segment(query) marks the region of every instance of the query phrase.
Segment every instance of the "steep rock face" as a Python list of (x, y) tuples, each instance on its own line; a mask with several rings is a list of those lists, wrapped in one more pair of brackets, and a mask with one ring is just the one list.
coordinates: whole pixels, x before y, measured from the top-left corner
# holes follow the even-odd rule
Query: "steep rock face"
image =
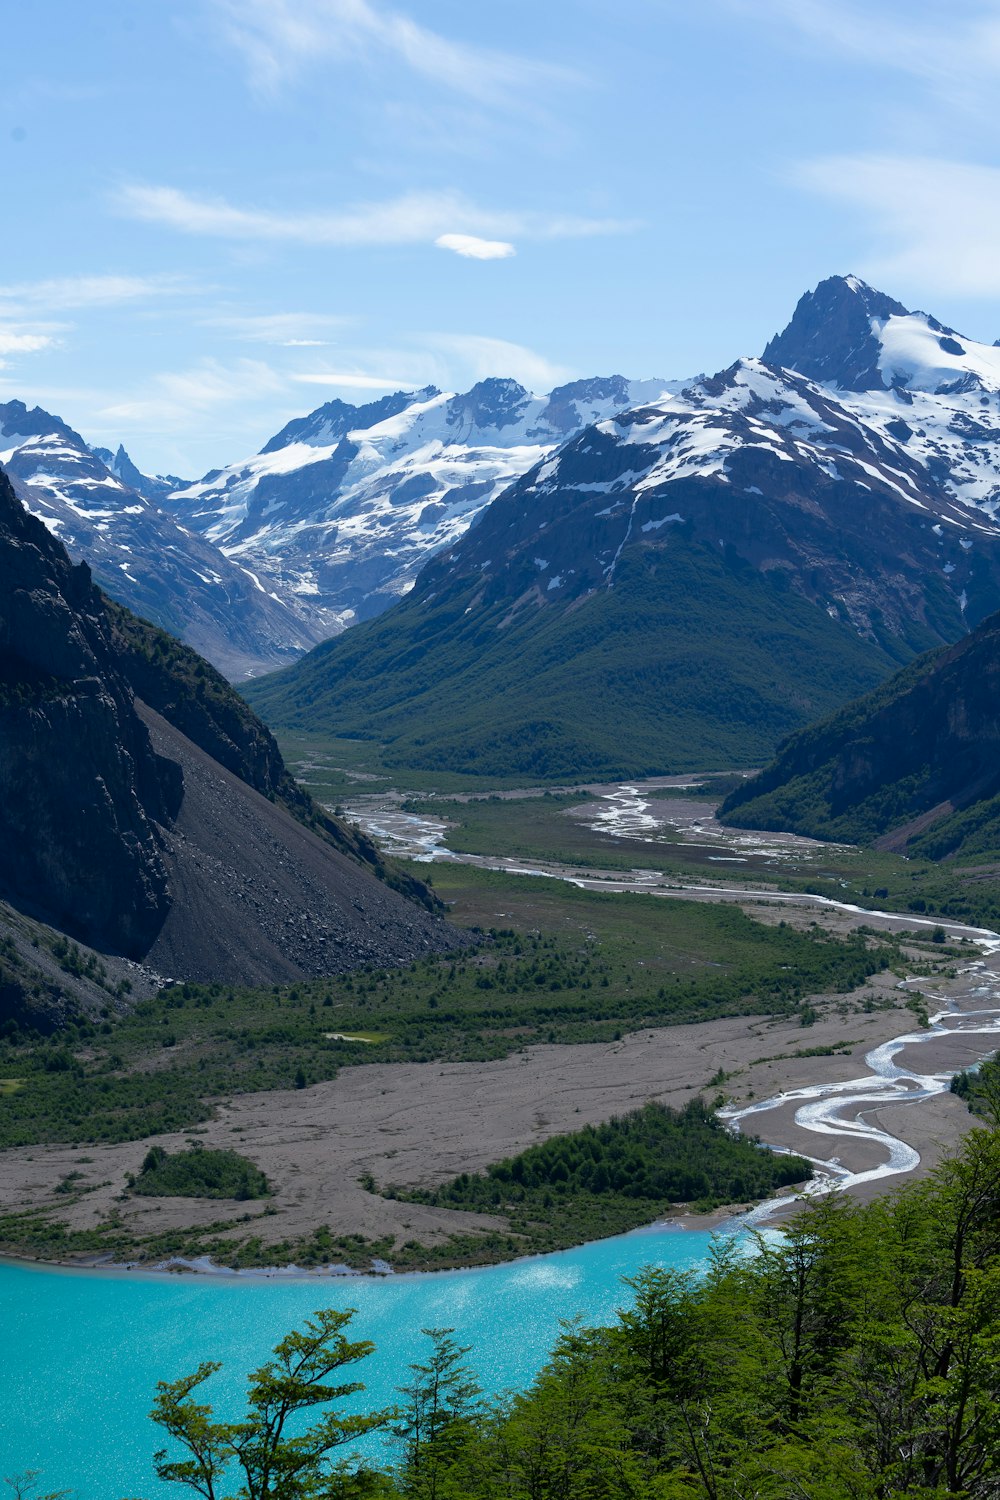
[(0, 460), (24, 505), (60, 540), (74, 558), (87, 560), (100, 584), (111, 596), (185, 640), (234, 680), (290, 661), (328, 634), (325, 621), (311, 610), (281, 601), (272, 583), (228, 560), (210, 543), (181, 526), (159, 508), (170, 485), (145, 485), (141, 491), (131, 485), (137, 471), (122, 449), (109, 466), (72, 428), (50, 413), (15, 401), (0, 405)]
[(768, 342), (762, 357), (767, 364), (795, 370), (816, 382), (833, 384), (843, 390), (860, 391), (882, 389), (885, 384), (879, 366), (881, 346), (871, 324), (897, 316), (910, 316), (905, 306), (853, 277), (833, 276), (802, 296), (787, 327)]
[(179, 772), (153, 752), (147, 732), (134, 711), (131, 690), (113, 662), (114, 653), (101, 599), (85, 563), (74, 567), (41, 523), (25, 513), (0, 473), (0, 659), (3, 677), (0, 687), (0, 845), (7, 851), (0, 867), (1, 894), (86, 941), (137, 954), (152, 941), (167, 909), (167, 875), (158, 825), (177, 812), (181, 791)]
[[(0, 898), (97, 948), (168, 966), (172, 975), (248, 983), (340, 971), (365, 963), (394, 963), (459, 941), (433, 913), (434, 899), (408, 876), (395, 878), (398, 891), (371, 845), (313, 805), (287, 774), (273, 739), (219, 675), (187, 649), (104, 599), (83, 563), (75, 567), (44, 525), (26, 513), (0, 473)], [(136, 692), (147, 692), (161, 712), (140, 701)]]
[(432, 554), (460, 539), (489, 503), (510, 483), (572, 433), (592, 421), (673, 388), (661, 381), (633, 382), (616, 376), (572, 382), (540, 397), (511, 380), (491, 377), (464, 393), (443, 393), (432, 387), (392, 395), (358, 407), (336, 400), (289, 424), (253, 458), (217, 471), (175, 493), (169, 502), (177, 519), (219, 546), (229, 558), (273, 577), (282, 596), (325, 615), (331, 635), (355, 621), (376, 615), (409, 589), (419, 568)]
[(726, 800), (721, 815), (746, 826), (783, 827), (827, 837), (879, 840), (899, 849), (913, 843), (933, 858), (953, 852), (989, 824), (992, 838), (1000, 806), (994, 805), (1000, 791), (1000, 614), (994, 614), (958, 644), (919, 659), (875, 692), (789, 740), (769, 767)]

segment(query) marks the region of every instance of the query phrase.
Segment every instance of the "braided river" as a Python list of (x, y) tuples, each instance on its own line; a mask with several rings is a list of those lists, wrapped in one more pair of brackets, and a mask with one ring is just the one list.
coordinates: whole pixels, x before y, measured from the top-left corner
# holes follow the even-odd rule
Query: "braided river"
[[(279, 1337), (318, 1307), (355, 1308), (354, 1335), (375, 1340), (376, 1351), (357, 1372), (368, 1388), (361, 1401), (373, 1407), (390, 1401), (407, 1377), (406, 1365), (426, 1354), (425, 1327), (454, 1327), (484, 1388), (492, 1393), (531, 1380), (559, 1333), (560, 1320), (580, 1313), (589, 1323), (604, 1320), (629, 1299), (620, 1279), (649, 1264), (695, 1269), (705, 1261), (713, 1237), (707, 1231), (661, 1225), (576, 1249), (486, 1269), (409, 1276), (333, 1277), (310, 1273), (190, 1275), (103, 1269), (75, 1270), (14, 1263), (0, 1264), (0, 1344), (4, 1398), (0, 1412), (0, 1476), (38, 1469), (43, 1491), (66, 1487), (82, 1500), (168, 1493), (154, 1477), (151, 1457), (160, 1436), (147, 1418), (157, 1379), (175, 1379), (209, 1357), (224, 1362), (210, 1389), (218, 1410), (235, 1417), (246, 1372), (260, 1364)], [(1000, 1048), (1000, 933), (943, 922), (949, 938), (970, 940), (953, 978), (921, 988), (931, 1011), (928, 1026), (908, 1029), (864, 1054), (855, 1077), (802, 1085), (727, 1113), (729, 1121), (768, 1140), (773, 1121), (793, 1121), (818, 1169), (811, 1192), (856, 1189), (901, 1178), (920, 1165), (920, 1149), (869, 1116), (891, 1105), (919, 1106), (947, 1092), (953, 1071)], [(755, 894), (742, 886), (683, 884), (652, 871), (587, 871), (546, 863), (457, 854), (446, 848), (446, 824), (373, 799), (350, 811), (387, 849), (424, 860), (455, 859), (518, 873), (566, 879), (592, 889), (747, 902)], [(776, 834), (734, 833), (692, 812), (685, 835), (716, 850), (717, 862), (749, 865), (784, 856), (798, 842)], [(630, 837), (656, 836), (655, 793), (666, 783), (603, 789), (593, 810), (594, 826)], [(877, 928), (921, 926), (920, 919), (864, 911), (831, 898), (785, 895), (764, 889), (756, 893), (762, 900), (829, 907)], [(864, 1147), (853, 1165), (830, 1153), (831, 1138)], [(742, 1238), (765, 1217), (760, 1209), (725, 1227)]]

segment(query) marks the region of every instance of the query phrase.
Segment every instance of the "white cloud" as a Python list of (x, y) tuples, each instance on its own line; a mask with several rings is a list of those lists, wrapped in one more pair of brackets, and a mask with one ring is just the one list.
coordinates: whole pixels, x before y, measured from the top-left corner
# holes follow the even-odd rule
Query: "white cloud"
[(515, 97), (528, 98), (555, 82), (565, 82), (574, 76), (567, 69), (497, 51), (452, 41), (399, 12), (365, 0), (210, 0), (228, 41), (244, 59), (252, 86), (262, 93), (273, 94), (303, 71), (329, 61), (362, 62), (379, 68), (388, 60), (397, 61), (435, 85), (473, 98), (478, 102), (509, 102)]
[(0, 303), (55, 311), (91, 307), (104, 307), (191, 290), (190, 284), (184, 278), (173, 275), (138, 276), (126, 275), (81, 275), (14, 284), (0, 285)]
[(576, 372), (565, 366), (555, 363), (527, 347), (510, 341), (484, 335), (435, 333), (425, 337), (428, 345), (449, 357), (448, 363), (452, 371), (451, 385), (462, 390), (466, 385), (492, 376), (511, 377), (533, 391), (545, 391), (572, 378)]
[(414, 385), (414, 381), (393, 377), (387, 378), (360, 373), (338, 372), (308, 372), (294, 374), (290, 377), (295, 383), (377, 390), (382, 389), (388, 390), (411, 389)]
[(50, 334), (26, 333), (0, 326), (0, 356), (25, 353), (34, 353), (51, 347), (57, 342)]
[(354, 322), (353, 318), (338, 315), (298, 312), (262, 314), (220, 313), (200, 319), (201, 326), (217, 329), (236, 340), (286, 347), (323, 347), (331, 340), (315, 335), (339, 330)]
[(281, 212), (236, 206), (221, 198), (205, 199), (172, 187), (138, 184), (125, 187), (116, 196), (117, 207), (126, 215), (189, 234), (247, 241), (269, 241), (347, 247), (437, 242), (441, 236), (559, 238), (595, 236), (627, 232), (637, 227), (634, 221), (484, 209), (454, 192), (412, 192), (393, 199), (325, 212)]
[(488, 240), (473, 235), (454, 233), (446, 233), (438, 236), (434, 242), (437, 247), (449, 250), (463, 257), (481, 260), (492, 260), (510, 258), (516, 254), (514, 245), (509, 242), (500, 240)]
[(868, 221), (874, 246), (860, 270), (890, 286), (903, 282), (943, 294), (1000, 296), (1000, 167), (977, 165), (940, 159), (872, 154), (829, 157), (797, 166), (793, 179), (800, 185), (858, 210)]

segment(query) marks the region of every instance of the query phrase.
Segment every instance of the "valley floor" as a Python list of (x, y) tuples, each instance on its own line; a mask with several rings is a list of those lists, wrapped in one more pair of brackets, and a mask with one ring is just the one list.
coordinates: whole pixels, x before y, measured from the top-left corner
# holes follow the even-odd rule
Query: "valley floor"
[[(183, 1131), (114, 1144), (13, 1146), (0, 1153), (0, 1198), (7, 1223), (20, 1214), (66, 1225), (69, 1239), (34, 1244), (43, 1258), (82, 1261), (139, 1254), (147, 1267), (173, 1255), (192, 1261), (205, 1253), (246, 1266), (386, 1261), (396, 1269), (433, 1269), (509, 1258), (553, 1244), (526, 1243), (503, 1217), (383, 1197), (385, 1189), (431, 1189), (558, 1135), (603, 1122), (652, 1100), (677, 1108), (698, 1096), (743, 1118), (741, 1128), (772, 1146), (821, 1161), (829, 1175), (872, 1174), (850, 1188), (862, 1198), (927, 1172), (974, 1123), (963, 1101), (947, 1091), (947, 1076), (996, 1049), (1000, 955), (972, 943), (973, 932), (948, 923), (932, 937), (933, 920), (849, 909), (858, 850), (720, 828), (711, 805), (663, 779), (654, 787), (591, 787), (587, 799), (510, 793), (484, 801), (435, 801), (404, 807), (398, 793), (370, 795), (351, 811), (392, 851), (417, 857), (466, 927), (508, 920), (519, 931), (593, 937), (588, 921), (612, 922), (600, 939), (634, 955), (613, 983), (630, 983), (654, 953), (637, 946), (629, 890), (662, 898), (666, 910), (680, 911), (674, 898), (735, 904), (757, 921), (845, 936), (861, 927), (871, 936), (894, 933), (902, 940), (891, 968), (873, 974), (852, 993), (814, 994), (779, 1016), (733, 1014), (569, 1042), (525, 1026), (532, 1039), (488, 1060), (344, 1062), (334, 1078), (307, 1086), (215, 1096), (213, 1117)], [(170, 1152), (193, 1144), (239, 1151), (265, 1172), (275, 1190), (270, 1198), (250, 1202), (138, 1196), (125, 1190), (153, 1140)], [(674, 967), (704, 973), (721, 954), (675, 936)], [(823, 904), (803, 886), (808, 877), (846, 905)], [(866, 1059), (887, 1042), (912, 1039), (881, 1057), (875, 1077)], [(731, 1216), (735, 1207), (691, 1218), (700, 1228)], [(581, 1239), (616, 1232), (597, 1215)], [(927, 1017), (949, 1011), (945, 1026), (928, 1028)]]
[[(358, 1180), (370, 1173), (379, 1186), (429, 1187), (558, 1134), (603, 1121), (652, 1099), (677, 1107), (699, 1092), (713, 1096), (720, 1071), (729, 1076), (722, 1089), (737, 1106), (807, 1086), (863, 1076), (865, 1053), (915, 1026), (897, 977), (890, 973), (869, 980), (860, 994), (812, 997), (819, 1018), (806, 1030), (793, 1019), (735, 1018), (639, 1031), (607, 1044), (535, 1046), (503, 1059), (474, 1063), (377, 1064), (343, 1069), (336, 1079), (309, 1088), (240, 1095), (219, 1101), (216, 1118), (196, 1130), (155, 1138), (170, 1151), (197, 1137), (203, 1146), (235, 1148), (258, 1164), (279, 1188), (273, 1199), (256, 1203), (122, 1196), (126, 1173), (137, 1173), (150, 1140), (89, 1147), (38, 1146), (8, 1149), (0, 1155), (0, 1198), (9, 1214), (53, 1206), (67, 1173), (78, 1172), (80, 1195), (58, 1215), (74, 1230), (91, 1229), (110, 1218), (135, 1242), (179, 1228), (201, 1230), (220, 1248), (260, 1235), (259, 1265), (269, 1263), (267, 1247), (295, 1244), (326, 1224), (338, 1242), (354, 1234), (385, 1248), (392, 1263), (415, 1268), (425, 1262), (415, 1246), (441, 1247), (432, 1264), (462, 1263), (468, 1254), (440, 1255), (450, 1237), (505, 1228), (501, 1218), (398, 1201), (367, 1190)], [(923, 1173), (970, 1128), (965, 1103), (948, 1093), (921, 1104), (884, 1106), (873, 1114), (878, 1124), (917, 1148)], [(791, 1105), (764, 1116), (755, 1128), (769, 1144), (813, 1156), (835, 1157), (853, 1171), (866, 1171), (886, 1158), (882, 1147), (849, 1131), (824, 1143), (796, 1123)], [(925, 1042), (918, 1064), (924, 1070), (955, 1071), (982, 1053), (981, 1039), (959, 1036)], [(968, 981), (945, 981), (960, 1007), (975, 1004)], [(856, 1002), (875, 996), (892, 1007), (865, 1013)], [(844, 1048), (833, 1055), (814, 1055), (828, 1048)]]

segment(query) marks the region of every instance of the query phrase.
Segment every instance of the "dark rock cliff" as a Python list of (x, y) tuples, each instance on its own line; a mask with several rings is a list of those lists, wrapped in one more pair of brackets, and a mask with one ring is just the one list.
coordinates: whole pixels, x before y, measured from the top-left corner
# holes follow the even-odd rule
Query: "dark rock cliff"
[(385, 868), (372, 845), (317, 807), (288, 774), (273, 737), (218, 673), (189, 649), (104, 598), (84, 564), (75, 566), (41, 522), (27, 514), (0, 472), (0, 898), (97, 949), (150, 960), (176, 977), (255, 982), (340, 971), (365, 963), (392, 964), (459, 940), (436, 914), (434, 898), (415, 880)]
[(86, 564), (74, 566), (43, 524), (25, 513), (4, 476), (0, 475), (0, 842), (0, 893), (89, 942), (138, 953), (153, 939), (167, 909), (167, 878), (157, 824), (175, 816), (182, 794), (178, 768), (157, 756), (133, 705), (131, 689), (116, 663), (110, 622)]

